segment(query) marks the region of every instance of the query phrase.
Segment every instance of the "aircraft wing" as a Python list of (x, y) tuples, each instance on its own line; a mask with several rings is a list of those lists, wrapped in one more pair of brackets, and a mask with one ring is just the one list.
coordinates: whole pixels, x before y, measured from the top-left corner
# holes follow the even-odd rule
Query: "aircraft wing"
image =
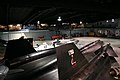
[(84, 54), (86, 54), (93, 53), (104, 45), (104, 42), (99, 40), (97, 40), (91, 43), (86, 45), (79, 50)]

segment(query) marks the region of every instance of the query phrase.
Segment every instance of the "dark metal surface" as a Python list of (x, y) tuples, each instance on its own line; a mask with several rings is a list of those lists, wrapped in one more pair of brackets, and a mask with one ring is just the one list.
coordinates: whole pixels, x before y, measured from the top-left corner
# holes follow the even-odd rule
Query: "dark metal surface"
[(27, 39), (15, 39), (17, 40), (12, 40), (8, 41), (5, 54), (4, 57), (4, 58), (9, 60), (10, 61), (14, 59), (15, 58), (17, 58), (31, 53), (36, 52), (37, 52), (30, 43), (30, 41), (29, 43)]
[(47, 73), (32, 80), (59, 80), (58, 75), (58, 69), (56, 69), (58, 68), (54, 69)]
[(11, 68), (15, 68), (15, 67), (26, 63), (34, 60), (42, 58), (48, 56), (55, 54), (56, 54), (56, 53), (55, 49), (49, 49), (51, 50), (42, 51), (29, 54), (16, 58), (12, 60), (10, 64)]
[(54, 62), (51, 64), (47, 66), (44, 66), (47, 64), (52, 61), (56, 59), (56, 55), (52, 55), (50, 56), (49, 56), (35, 60), (25, 64), (18, 67), (16, 68), (19, 69), (24, 69), (24, 71), (16, 73), (10, 74), (10, 71), (8, 74), (6, 78), (6, 80), (31, 80), (38, 79), (36, 78), (56, 68), (56, 62)]
[(76, 72), (86, 64), (89, 62), (87, 60), (77, 47), (76, 47), (74, 43), (69, 43), (71, 44), (67, 44), (57, 47), (56, 50), (58, 62), (58, 68), (59, 76), (59, 80), (66, 80), (73, 76)]
[(33, 40), (32, 38), (23, 39), (19, 38), (21, 39), (12, 40), (8, 41), (7, 48), (6, 46), (6, 51), (4, 56), (4, 60), (6, 60), (7, 59), (10, 64), (11, 69), (12, 68), (23, 64), (31, 61), (37, 59), (47, 56), (51, 55), (56, 53), (55, 49), (51, 49), (42, 51), (37, 51), (34, 49), (32, 44)]
[(0, 80), (4, 80), (9, 70), (9, 68), (7, 66), (3, 65), (0, 64)]
[(91, 43), (86, 45), (79, 50), (84, 54), (94, 53), (96, 51), (104, 45), (104, 42), (99, 40), (95, 40), (97, 41), (91, 42)]
[(106, 52), (107, 52), (109, 56), (115, 57), (119, 57), (118, 56), (114, 50), (109, 43), (108, 45), (107, 43), (106, 48)]

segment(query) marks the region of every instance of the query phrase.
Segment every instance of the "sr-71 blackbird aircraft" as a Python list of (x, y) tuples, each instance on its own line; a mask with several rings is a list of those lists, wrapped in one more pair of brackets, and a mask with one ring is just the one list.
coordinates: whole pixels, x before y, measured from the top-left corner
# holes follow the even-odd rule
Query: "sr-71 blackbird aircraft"
[(109, 55), (108, 55), (106, 46), (101, 47), (99, 50), (99, 51), (92, 59), (88, 60), (85, 57), (76, 46), (72, 43), (70, 44), (68, 44), (58, 47), (56, 51), (58, 60), (58, 68), (59, 80), (110, 80), (110, 78), (107, 73), (110, 69), (111, 67)]
[[(37, 59), (40, 58), (55, 54), (57, 55), (53, 63), (52, 61), (47, 64), (47, 66), (52, 65), (50, 64), (56, 63), (57, 65), (57, 71), (54, 73), (59, 75), (54, 78), (54, 79), (48, 77), (52, 75), (50, 74), (44, 76), (42, 75), (40, 80), (113, 80), (108, 78), (110, 78), (110, 76), (108, 74), (111, 67), (110, 56), (117, 57), (116, 53), (111, 48), (110, 44), (104, 45), (103, 41), (98, 40), (86, 45), (83, 47), (79, 49), (78, 49), (74, 43), (70, 43), (68, 44), (62, 45), (56, 48), (56, 50), (54, 49), (47, 50), (39, 52), (35, 51), (33, 47), (28, 41), (29, 40), (23, 39), (17, 39), (19, 40), (14, 40), (8, 41), (5, 55), (3, 59), (2, 61), (1, 59), (1, 64), (7, 67), (8, 69), (6, 72), (6, 76), (11, 70), (14, 70), (16, 67), (21, 65), (27, 62), (29, 62)], [(17, 71), (13, 71), (15, 72), (23, 71), (25, 70), (19, 70)], [(45, 78), (43, 79), (42, 79), (43, 77)], [(9, 72), (7, 71), (9, 70)]]

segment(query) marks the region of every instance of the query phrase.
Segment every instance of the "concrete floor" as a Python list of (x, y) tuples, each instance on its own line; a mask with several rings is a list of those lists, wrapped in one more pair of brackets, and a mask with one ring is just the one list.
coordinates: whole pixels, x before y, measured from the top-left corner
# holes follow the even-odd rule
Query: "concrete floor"
[[(108, 38), (94, 37), (77, 37), (75, 38), (71, 38), (74, 39), (80, 40), (79, 41), (81, 45), (85, 45), (91, 42), (98, 40), (104, 41), (105, 45), (106, 44), (110, 43), (112, 46), (120, 47), (120, 39), (116, 39)], [(36, 46), (36, 44), (40, 44), (40, 45), (44, 43), (45, 42), (49, 43), (55, 40), (45, 40), (43, 41), (34, 41), (33, 47), (34, 46)], [(67, 39), (65, 40), (69, 40), (71, 39)]]
[(120, 39), (116, 39), (108, 38), (94, 37), (78, 37), (73, 39), (78, 39), (81, 43), (82, 44), (89, 44), (87, 43), (97, 40), (105, 41), (103, 42), (106, 44), (110, 43), (112, 46), (116, 46), (120, 47)]

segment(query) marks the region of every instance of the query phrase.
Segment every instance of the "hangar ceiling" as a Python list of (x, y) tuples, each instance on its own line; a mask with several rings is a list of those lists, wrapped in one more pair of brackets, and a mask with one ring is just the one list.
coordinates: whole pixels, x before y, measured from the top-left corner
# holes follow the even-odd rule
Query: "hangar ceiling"
[(3, 0), (5, 1), (0, 1), (0, 24), (5, 24), (3, 25), (12, 24), (21, 24), (36, 23), (38, 21), (45, 23), (56, 23), (58, 16), (61, 16), (63, 22), (81, 22), (79, 21), (88, 22), (93, 22), (110, 19), (115, 18), (119, 18), (120, 14), (120, 12), (118, 2), (120, 1), (116, 0), (58, 0), (31, 0)]

